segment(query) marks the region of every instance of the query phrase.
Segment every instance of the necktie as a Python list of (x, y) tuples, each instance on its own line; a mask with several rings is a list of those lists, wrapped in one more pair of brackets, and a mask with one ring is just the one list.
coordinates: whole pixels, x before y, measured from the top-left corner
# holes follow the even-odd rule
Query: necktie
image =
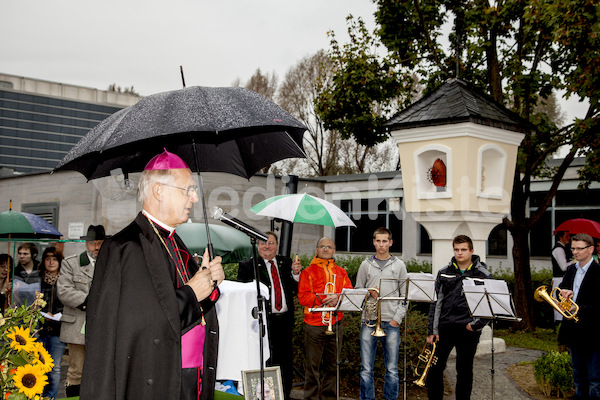
[(279, 277), (277, 269), (273, 260), (268, 260), (271, 265), (271, 272), (273, 283), (275, 302), (275, 308), (278, 312), (282, 307), (282, 299), (281, 286)]

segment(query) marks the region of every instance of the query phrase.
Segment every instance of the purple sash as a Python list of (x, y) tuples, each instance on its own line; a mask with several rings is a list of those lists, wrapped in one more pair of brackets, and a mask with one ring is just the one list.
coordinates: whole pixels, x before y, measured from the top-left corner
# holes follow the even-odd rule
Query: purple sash
[(182, 368), (188, 368), (203, 367), (203, 352), (205, 336), (205, 326), (199, 324), (183, 335), (181, 339), (181, 346)]

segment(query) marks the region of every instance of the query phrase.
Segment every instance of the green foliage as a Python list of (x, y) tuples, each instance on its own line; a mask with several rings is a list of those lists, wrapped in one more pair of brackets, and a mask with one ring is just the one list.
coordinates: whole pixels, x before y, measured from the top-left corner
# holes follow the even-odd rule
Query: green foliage
[(569, 354), (568, 352), (563, 352), (551, 351), (538, 359), (534, 364), (534, 375), (537, 383), (546, 396), (555, 396), (558, 398), (564, 398), (573, 393), (572, 378), (572, 371)]
[(319, 93), (315, 102), (315, 111), (323, 121), (326, 129), (337, 130), (346, 139), (353, 137), (361, 144), (371, 146), (386, 140), (388, 136), (383, 129), (383, 124), (392, 111), (395, 99), (407, 96), (402, 93), (410, 94), (412, 87), (412, 79), (398, 73), (391, 60), (377, 54), (377, 48), (381, 45), (367, 29), (362, 19), (349, 16), (347, 20), (350, 43), (340, 46), (333, 32), (329, 32), (331, 39), (331, 50), (329, 55), (332, 61), (333, 77), (325, 82), (321, 81), (316, 85)]
[(431, 273), (432, 271), (432, 266), (431, 262), (427, 261), (420, 261), (413, 258), (405, 262), (407, 270), (407, 272), (412, 273), (416, 272), (420, 272)]
[(225, 278), (226, 280), (237, 281), (238, 267), (239, 263), (228, 263), (230, 264), (225, 264), (223, 265), (223, 269), (225, 274)]

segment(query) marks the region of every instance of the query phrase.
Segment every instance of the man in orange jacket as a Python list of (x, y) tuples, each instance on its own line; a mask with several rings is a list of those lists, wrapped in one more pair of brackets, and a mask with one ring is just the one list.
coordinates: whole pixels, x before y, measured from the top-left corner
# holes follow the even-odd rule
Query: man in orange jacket
[[(353, 288), (345, 269), (335, 264), (334, 256), (335, 252), (335, 243), (329, 238), (321, 238), (317, 244), (316, 255), (311, 262), (310, 266), (302, 271), (300, 275), (298, 290), (300, 303), (304, 308), (304, 334), (306, 362), (304, 395), (305, 399), (315, 400), (336, 399), (336, 366), (337, 360), (336, 347), (336, 333), (339, 341), (338, 353), (342, 347), (343, 330), (341, 324), (343, 313), (308, 312), (309, 308), (325, 306), (332, 307), (336, 306), (343, 288)], [(322, 358), (324, 362), (322, 386), (319, 381), (319, 371)], [(330, 325), (334, 334), (325, 333)], [(332, 293), (328, 295), (320, 295), (326, 293)]]

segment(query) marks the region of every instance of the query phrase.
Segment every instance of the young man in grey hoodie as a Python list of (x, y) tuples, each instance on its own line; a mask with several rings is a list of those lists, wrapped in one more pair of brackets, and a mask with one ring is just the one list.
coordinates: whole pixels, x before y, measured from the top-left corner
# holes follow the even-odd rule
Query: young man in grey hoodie
[[(360, 385), (360, 400), (375, 400), (375, 393), (373, 375), (373, 370), (378, 340), (382, 343), (386, 368), (386, 372), (384, 381), (383, 396), (386, 400), (394, 400), (398, 399), (399, 389), (398, 356), (400, 341), (400, 325), (406, 313), (406, 307), (403, 301), (397, 300), (381, 300), (381, 326), (386, 335), (378, 337), (370, 335), (375, 329), (377, 317), (377, 312), (367, 313), (365, 322), (365, 312), (362, 316), (361, 331), (361, 362)], [(376, 252), (375, 256), (370, 256), (363, 261), (357, 274), (356, 288), (371, 288), (365, 307), (376, 310), (378, 296), (400, 297), (407, 277), (407, 272), (404, 262), (398, 258), (390, 254), (390, 248), (393, 243), (391, 231), (385, 228), (377, 228), (373, 235), (373, 242)]]

